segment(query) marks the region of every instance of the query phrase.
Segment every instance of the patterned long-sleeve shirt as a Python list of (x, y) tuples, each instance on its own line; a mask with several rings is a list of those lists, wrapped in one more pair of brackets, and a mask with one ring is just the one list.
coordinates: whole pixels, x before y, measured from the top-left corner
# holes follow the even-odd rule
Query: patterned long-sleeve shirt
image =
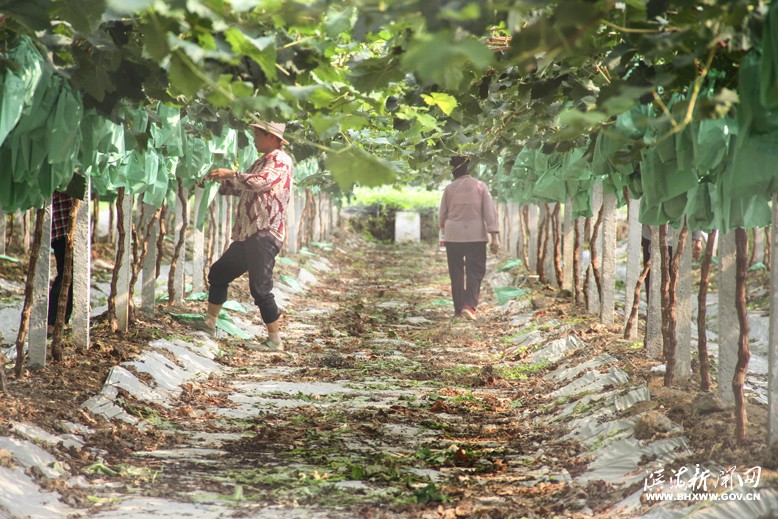
[(234, 195), (239, 197), (236, 217), (232, 232), (232, 241), (244, 241), (260, 231), (267, 230), (280, 241), (283, 242), (286, 230), (285, 218), (286, 210), (292, 196), (293, 166), (291, 157), (281, 148), (268, 153), (253, 163), (246, 173), (238, 173), (234, 178), (223, 181), (219, 193), (227, 195)]
[(51, 235), (51, 241), (53, 241), (66, 236), (69, 227), (70, 219), (70, 211), (72, 203), (72, 199), (66, 194), (55, 191), (52, 200), (52, 212)]

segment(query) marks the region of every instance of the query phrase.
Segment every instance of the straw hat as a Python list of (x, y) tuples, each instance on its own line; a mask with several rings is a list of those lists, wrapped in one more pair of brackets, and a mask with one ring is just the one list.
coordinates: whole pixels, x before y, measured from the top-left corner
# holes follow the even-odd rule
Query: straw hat
[(285, 130), (285, 124), (281, 123), (260, 121), (261, 122), (249, 124), (249, 127), (258, 128), (278, 137), (284, 145), (289, 145), (288, 141), (284, 139), (283, 135)]

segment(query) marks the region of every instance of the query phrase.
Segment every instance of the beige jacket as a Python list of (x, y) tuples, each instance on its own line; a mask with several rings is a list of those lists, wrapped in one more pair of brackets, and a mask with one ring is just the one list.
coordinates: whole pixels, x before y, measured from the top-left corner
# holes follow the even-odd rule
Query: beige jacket
[(488, 242), (488, 232), (498, 232), (499, 228), (494, 204), (488, 188), (485, 183), (476, 179), (469, 175), (463, 175), (455, 180), (445, 188), (441, 201), (439, 212), (439, 221), (444, 231), (444, 241), (449, 242)]

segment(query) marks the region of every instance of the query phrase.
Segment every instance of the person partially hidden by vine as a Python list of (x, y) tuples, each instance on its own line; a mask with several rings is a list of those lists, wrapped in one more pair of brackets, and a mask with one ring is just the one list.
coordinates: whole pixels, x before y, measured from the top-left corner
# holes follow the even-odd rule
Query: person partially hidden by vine
[[(67, 235), (70, 225), (70, 212), (73, 200), (69, 195), (63, 192), (55, 191), (53, 195), (52, 203), (51, 248), (55, 257), (57, 273), (50, 289), (47, 322), (47, 336), (51, 337), (54, 333), (57, 316), (60, 294), (63, 289), (63, 282), (67, 241)], [(73, 299), (73, 287), (72, 278), (67, 288), (68, 292), (65, 316), (65, 322), (68, 322), (72, 313)]]

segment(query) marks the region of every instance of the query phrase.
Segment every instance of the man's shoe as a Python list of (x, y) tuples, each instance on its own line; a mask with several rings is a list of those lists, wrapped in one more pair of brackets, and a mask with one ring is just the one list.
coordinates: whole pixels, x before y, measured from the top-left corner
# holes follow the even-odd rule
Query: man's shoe
[(280, 352), (284, 351), (284, 343), (276, 343), (268, 338), (262, 342), (247, 342), (243, 345), (248, 349), (253, 351), (270, 352)]
[(192, 322), (192, 327), (201, 332), (205, 333), (208, 337), (213, 338), (218, 338), (218, 329), (214, 326), (215, 327), (210, 327), (206, 324), (204, 319), (202, 320), (196, 320)]
[(474, 321), (476, 320), (476, 315), (475, 311), (476, 310), (471, 307), (467, 306), (462, 311), (462, 316), (469, 320)]

